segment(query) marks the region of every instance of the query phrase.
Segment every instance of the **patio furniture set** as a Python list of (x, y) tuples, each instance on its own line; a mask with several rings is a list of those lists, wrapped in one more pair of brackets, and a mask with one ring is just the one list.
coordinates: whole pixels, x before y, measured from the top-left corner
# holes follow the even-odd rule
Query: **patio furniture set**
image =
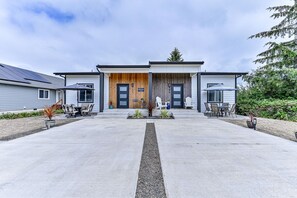
[[(168, 102), (162, 103), (162, 99), (158, 96), (156, 98), (156, 108), (160, 110), (163, 108), (166, 109), (170, 109), (170, 102)], [(184, 104), (184, 107), (185, 109), (190, 108), (192, 109), (193, 108), (192, 99), (191, 97), (186, 97)]]
[(220, 117), (227, 116), (232, 116), (233, 118), (234, 114), (236, 116), (235, 112), (236, 108), (236, 104), (229, 105), (231, 104), (227, 103), (204, 103), (206, 109), (204, 113), (209, 115), (212, 116), (218, 116), (216, 117), (222, 116)]
[(71, 105), (66, 104), (62, 105), (62, 110), (63, 108), (64, 113), (68, 115), (68, 117), (85, 116), (90, 116), (92, 112), (94, 105), (95, 104), (89, 104), (85, 103), (87, 104), (83, 104), (80, 106), (76, 106), (73, 104), (69, 104)]

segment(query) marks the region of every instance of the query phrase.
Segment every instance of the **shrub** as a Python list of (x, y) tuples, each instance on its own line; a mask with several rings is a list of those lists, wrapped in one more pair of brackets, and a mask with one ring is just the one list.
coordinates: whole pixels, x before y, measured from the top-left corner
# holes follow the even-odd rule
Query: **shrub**
[(133, 116), (133, 118), (142, 118), (143, 116), (140, 110), (136, 109), (138, 110), (135, 110), (135, 112)]
[(160, 115), (160, 117), (163, 119), (171, 117), (170, 116), (168, 111), (166, 110), (161, 110)]
[(46, 106), (43, 111), (44, 112), (44, 116), (48, 118), (50, 120), (52, 120), (52, 118), (55, 114), (56, 108), (55, 106)]
[(265, 99), (262, 100), (248, 99), (247, 98), (243, 99), (242, 98), (238, 100), (238, 105), (237, 112), (242, 115), (247, 115), (252, 112), (255, 116), (267, 118), (277, 119), (284, 120), (297, 121), (297, 100), (278, 100), (274, 99), (269, 100)]
[(0, 115), (0, 119), (14, 119), (21, 118), (32, 117), (39, 116), (43, 115), (43, 111), (36, 111), (32, 112), (28, 112), (14, 113), (8, 113)]

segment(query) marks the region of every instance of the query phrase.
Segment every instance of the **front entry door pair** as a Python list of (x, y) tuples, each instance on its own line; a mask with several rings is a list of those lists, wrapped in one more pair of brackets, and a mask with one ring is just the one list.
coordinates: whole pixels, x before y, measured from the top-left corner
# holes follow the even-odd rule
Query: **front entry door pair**
[(129, 108), (129, 84), (118, 84), (117, 87), (117, 108)]
[(172, 84), (171, 94), (172, 108), (183, 108), (184, 104), (183, 106), (183, 84)]

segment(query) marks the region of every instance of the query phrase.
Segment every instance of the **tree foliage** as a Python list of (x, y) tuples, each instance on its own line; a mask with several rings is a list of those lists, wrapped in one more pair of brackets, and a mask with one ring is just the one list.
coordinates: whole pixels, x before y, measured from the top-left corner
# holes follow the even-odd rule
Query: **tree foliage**
[(174, 48), (174, 50), (170, 53), (170, 57), (166, 60), (169, 62), (183, 62), (184, 60), (182, 57), (182, 55), (180, 51), (179, 52), (178, 48)]
[[(260, 63), (263, 67), (276, 69), (286, 67), (297, 68), (296, 62), (297, 58), (296, 50), (297, 20), (297, 0), (295, 0), (293, 5), (284, 5), (280, 6), (270, 7), (267, 10), (274, 13), (270, 17), (274, 19), (278, 19), (282, 20), (276, 25), (270, 28), (270, 30), (261, 32), (254, 35), (250, 36), (250, 38), (264, 38), (275, 39), (267, 43), (265, 44), (268, 49), (258, 55), (254, 63)], [(277, 42), (274, 40), (282, 38), (284, 41)]]

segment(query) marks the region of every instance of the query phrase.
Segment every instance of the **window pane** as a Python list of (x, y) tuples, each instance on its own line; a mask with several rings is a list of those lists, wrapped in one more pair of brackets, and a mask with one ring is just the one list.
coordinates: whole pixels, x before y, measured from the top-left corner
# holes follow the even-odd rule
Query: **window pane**
[(88, 102), (92, 102), (92, 91), (87, 91), (86, 98), (87, 103)]
[(43, 90), (39, 90), (39, 98), (44, 98), (44, 91)]
[(48, 91), (44, 91), (44, 96), (45, 94), (44, 98), (49, 98), (49, 94)]
[(126, 106), (127, 105), (127, 101), (120, 101), (120, 106)]
[(86, 90), (80, 90), (79, 95), (79, 100), (80, 102), (84, 102), (85, 100), (85, 94), (86, 96), (85, 91)]
[(178, 101), (174, 101), (174, 106), (179, 106), (181, 103)]
[(120, 94), (120, 98), (127, 98), (127, 94)]
[(127, 87), (125, 86), (120, 86), (120, 91), (127, 91)]
[(181, 98), (181, 94), (174, 94), (174, 98), (179, 98), (177, 99)]
[(173, 87), (173, 91), (181, 91), (181, 87), (179, 86), (175, 86), (177, 87)]

